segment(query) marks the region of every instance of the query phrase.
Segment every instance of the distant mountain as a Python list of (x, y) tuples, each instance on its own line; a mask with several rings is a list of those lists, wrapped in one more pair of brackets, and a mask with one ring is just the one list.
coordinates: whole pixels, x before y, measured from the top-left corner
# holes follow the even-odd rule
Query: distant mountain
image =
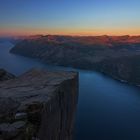
[(99, 71), (109, 75), (117, 79), (121, 80), (126, 81), (133, 84), (140, 85), (140, 36), (106, 36), (108, 35), (100, 36), (67, 36), (51, 35), (48, 35), (44, 36), (39, 36), (29, 37), (20, 42), (16, 44), (14, 48), (12, 48), (11, 53), (14, 53), (34, 58), (37, 58), (47, 63), (58, 65), (69, 66), (79, 68)]
[(18, 44), (17, 43), (22, 41), (26, 39), (33, 39), (31, 40), (36, 39), (37, 39), (43, 36), (41, 35), (35, 35), (33, 36), (0, 36), (0, 43), (6, 42), (10, 42), (14, 44)]
[(8, 37), (0, 37), (0, 43), (7, 41), (10, 41), (12, 39)]
[(15, 44), (23, 40), (23, 39), (15, 37), (0, 37), (0, 43), (7, 42), (9, 42)]

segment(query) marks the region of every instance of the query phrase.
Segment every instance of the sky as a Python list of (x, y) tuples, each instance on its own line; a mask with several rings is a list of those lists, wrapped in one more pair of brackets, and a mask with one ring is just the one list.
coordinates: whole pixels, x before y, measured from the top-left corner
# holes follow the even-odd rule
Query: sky
[(127, 35), (125, 34), (134, 35), (140, 35), (140, 0), (0, 0), (0, 35), (24, 35), (47, 34), (55, 34), (76, 35)]

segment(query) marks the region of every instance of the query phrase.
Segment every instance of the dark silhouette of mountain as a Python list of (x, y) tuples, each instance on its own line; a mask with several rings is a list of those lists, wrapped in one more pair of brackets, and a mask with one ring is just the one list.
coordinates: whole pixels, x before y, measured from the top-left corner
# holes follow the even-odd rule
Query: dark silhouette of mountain
[(129, 82), (130, 83), (138, 85), (140, 84), (140, 36), (131, 36), (127, 35), (123, 36), (106, 36), (108, 35), (100, 36), (67, 36), (51, 35), (47, 35), (45, 36), (38, 36), (26, 38), (26, 39), (16, 44), (14, 48), (12, 48), (11, 53), (14, 53), (34, 58), (37, 58), (47, 63), (58, 65), (69, 66), (79, 68), (99, 71), (109, 75), (117, 79)]

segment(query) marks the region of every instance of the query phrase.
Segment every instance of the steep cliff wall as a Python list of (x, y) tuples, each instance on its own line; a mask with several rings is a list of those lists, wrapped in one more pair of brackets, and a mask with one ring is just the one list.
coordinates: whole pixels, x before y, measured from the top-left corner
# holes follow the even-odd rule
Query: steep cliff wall
[(114, 60), (108, 59), (107, 59), (101, 62), (99, 66), (99, 68), (101, 71), (102, 72), (108, 75), (109, 75), (114, 78), (120, 80), (124, 82), (128, 82), (128, 83), (136, 85), (140, 85), (140, 55), (133, 55), (135, 56), (131, 55), (133, 56), (125, 56), (118, 58), (112, 59)]
[(0, 83), (0, 139), (3, 140), (72, 140), (74, 122), (76, 107), (78, 99), (78, 74), (73, 72), (53, 72), (41, 70), (37, 70), (33, 69), (35, 70), (31, 70), (15, 79), (10, 80)]
[(117, 79), (131, 83), (131, 84), (140, 85), (140, 37), (132, 36), (134, 37), (127, 36), (113, 37), (109, 36), (89, 37), (75, 37), (55, 36), (46, 36), (35, 39), (27, 39), (21, 42), (20, 42), (11, 49), (12, 54), (13, 53), (18, 54), (29, 57), (36, 58), (37, 58), (44, 62), (48, 64), (52, 64), (72, 67), (91, 70), (94, 70), (102, 72), (116, 79)]

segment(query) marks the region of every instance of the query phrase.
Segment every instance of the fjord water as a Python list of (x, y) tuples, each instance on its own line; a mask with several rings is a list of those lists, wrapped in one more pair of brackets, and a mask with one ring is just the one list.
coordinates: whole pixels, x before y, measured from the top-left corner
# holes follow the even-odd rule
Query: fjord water
[(5, 42), (0, 44), (0, 68), (3, 68), (12, 73), (18, 75), (34, 67), (49, 69), (56, 70), (73, 70), (79, 72), (79, 100), (77, 112), (76, 121), (74, 140), (140, 140), (140, 88), (121, 83), (99, 73), (95, 72), (78, 70), (70, 68), (59, 67), (47, 65), (42, 63), (37, 60), (24, 57), (8, 53), (13, 46), (11, 43)]

